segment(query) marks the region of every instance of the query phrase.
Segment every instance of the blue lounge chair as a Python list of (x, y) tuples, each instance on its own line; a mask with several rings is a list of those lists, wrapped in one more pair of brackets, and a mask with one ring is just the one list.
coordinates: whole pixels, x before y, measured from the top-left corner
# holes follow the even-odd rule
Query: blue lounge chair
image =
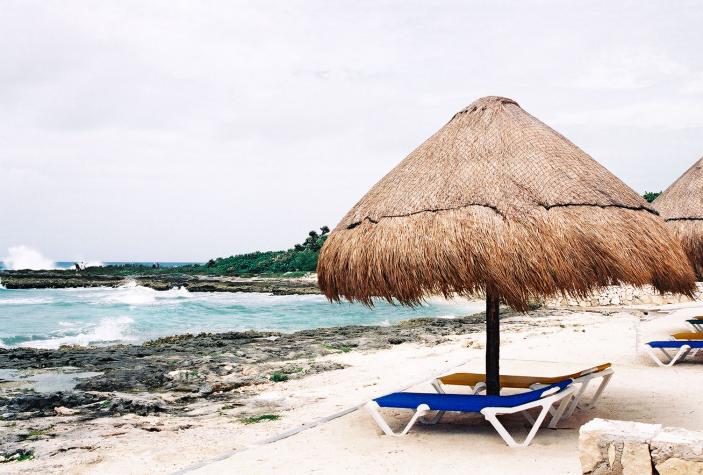
[[(678, 361), (686, 358), (693, 351), (692, 355), (696, 354), (698, 350), (703, 349), (703, 340), (667, 340), (665, 341), (653, 341), (646, 343), (645, 348), (656, 364), (662, 367), (671, 367)], [(660, 359), (655, 352), (654, 349), (660, 350), (668, 361)], [(678, 350), (673, 356), (668, 350)]]
[[(572, 379), (564, 381), (534, 390), (506, 396), (450, 394), (399, 392), (377, 398), (366, 404), (366, 408), (384, 433), (391, 436), (404, 436), (418, 420), (427, 424), (437, 423), (445, 411), (482, 414), (493, 426), (509, 447), (524, 447), (529, 445), (551, 408), (560, 400), (555, 417), (560, 418), (570, 401), (576, 388), (572, 384)], [(496, 417), (501, 414), (522, 413), (533, 425), (527, 436), (522, 443), (517, 443)], [(380, 414), (379, 408), (391, 408), (416, 410), (414, 414), (403, 430), (398, 433), (394, 432)], [(537, 418), (533, 419), (526, 411), (538, 407), (542, 408)], [(438, 411), (434, 418), (428, 421), (421, 419), (428, 411)]]
[[(577, 372), (566, 375), (546, 377), (542, 376), (508, 375), (500, 375), (500, 388), (537, 389), (553, 384), (571, 379), (578, 389), (575, 393), (570, 405), (564, 413), (563, 418), (568, 419), (577, 408), (584, 410), (593, 408), (611, 379), (614, 373), (610, 363), (605, 363)], [(469, 389), (472, 394), (479, 394), (485, 391), (486, 387), (485, 381), (487, 377), (482, 373), (453, 373), (436, 378), (431, 384), (438, 393), (445, 393), (445, 386), (462, 386)], [(588, 402), (582, 402), (585, 393), (593, 379), (601, 379), (600, 384), (595, 393)], [(553, 416), (548, 427), (555, 428), (560, 421)]]

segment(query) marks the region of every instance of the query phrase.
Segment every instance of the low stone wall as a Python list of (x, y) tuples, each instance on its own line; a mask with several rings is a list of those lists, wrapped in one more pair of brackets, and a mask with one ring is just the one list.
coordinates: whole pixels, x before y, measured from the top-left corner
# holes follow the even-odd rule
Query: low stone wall
[(648, 424), (625, 421), (594, 419), (580, 428), (579, 453), (583, 474), (602, 475), (648, 475), (652, 474), (667, 475), (703, 475), (703, 432), (674, 428), (665, 428), (658, 424)]
[[(614, 306), (622, 306), (648, 304), (657, 305), (680, 303), (691, 301), (691, 298), (676, 294), (660, 294), (651, 286), (636, 287), (629, 285), (611, 286), (605, 288), (602, 292), (594, 294), (585, 299), (570, 298), (561, 298), (546, 300), (545, 305), (549, 307), (596, 307), (613, 305)], [(695, 296), (695, 300), (703, 300), (703, 282), (698, 282)]]

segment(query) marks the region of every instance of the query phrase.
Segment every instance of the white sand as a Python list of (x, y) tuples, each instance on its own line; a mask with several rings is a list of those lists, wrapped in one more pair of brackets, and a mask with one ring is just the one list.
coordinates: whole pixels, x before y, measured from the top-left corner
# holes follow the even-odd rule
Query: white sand
[[(45, 441), (49, 455), (27, 462), (0, 465), (0, 472), (31, 473), (43, 472), (100, 473), (168, 473), (199, 465), (192, 473), (468, 473), (580, 473), (577, 449), (578, 427), (594, 417), (652, 422), (703, 430), (703, 412), (699, 408), (703, 386), (703, 366), (699, 363), (683, 364), (667, 370), (657, 367), (643, 354), (636, 352), (638, 343), (686, 330), (685, 317), (703, 312), (703, 303), (661, 307), (674, 312), (669, 316), (651, 314), (642, 320), (623, 311), (609, 316), (587, 312), (547, 318), (517, 317), (502, 322), (502, 372), (559, 375), (608, 361), (613, 363), (616, 373), (596, 410), (578, 412), (558, 430), (542, 429), (528, 449), (509, 449), (488, 424), (472, 415), (450, 415), (437, 426), (416, 426), (407, 437), (399, 439), (382, 435), (365, 411), (356, 411), (273, 443), (257, 446), (258, 442), (358, 405), (371, 398), (415, 384), (414, 390), (431, 391), (426, 381), (452, 368), (483, 371), (483, 333), (471, 334), (434, 347), (406, 344), (375, 352), (356, 351), (324, 357), (348, 364), (347, 368), (276, 384), (272, 384), (245, 409), (252, 414), (273, 413), (282, 415), (280, 420), (248, 425), (240, 423), (241, 409), (223, 411), (220, 403), (205, 403), (189, 417), (164, 416), (103, 418), (68, 429), (57, 438)], [(526, 434), (522, 418), (507, 421), (508, 428)], [(408, 412), (387, 413), (399, 426), (408, 416)]]
[[(703, 367), (699, 364), (683, 364), (670, 369), (659, 368), (637, 352), (636, 340), (646, 341), (685, 329), (684, 317), (701, 311), (701, 306), (675, 311), (672, 315), (641, 323), (633, 316), (621, 313), (608, 317), (597, 315), (573, 315), (567, 319), (568, 327), (554, 332), (539, 326), (536, 332), (542, 335), (507, 334), (502, 351), (502, 369), (507, 372), (543, 373), (560, 374), (601, 362), (613, 362), (616, 373), (598, 407), (591, 411), (577, 413), (558, 430), (542, 429), (531, 446), (525, 449), (509, 449), (488, 425), (471, 416), (456, 416), (436, 426), (417, 426), (407, 437), (398, 439), (382, 435), (365, 411), (357, 411), (326, 424), (272, 444), (255, 447), (218, 462), (206, 465), (193, 473), (212, 474), (236, 471), (240, 473), (468, 473), (528, 473), (557, 474), (580, 473), (577, 449), (578, 427), (594, 417), (650, 422), (703, 430), (703, 412), (699, 408), (703, 386)], [(455, 344), (429, 351), (412, 351), (423, 359), (412, 358), (402, 349), (357, 357), (367, 363), (374, 358), (373, 369), (349, 371), (358, 382), (373, 382), (376, 375), (384, 379), (371, 391), (375, 396), (426, 373), (435, 361), (437, 367), (469, 355), (476, 358), (462, 367), (469, 370), (482, 370), (482, 351), (457, 349)], [(350, 400), (346, 390), (350, 381), (339, 382), (337, 375), (324, 375), (337, 381), (329, 390), (345, 402)], [(354, 391), (353, 403), (361, 402), (369, 392), (365, 388)], [(413, 389), (430, 391), (429, 385), (423, 384)], [(521, 423), (516, 419), (512, 426), (519, 428)]]

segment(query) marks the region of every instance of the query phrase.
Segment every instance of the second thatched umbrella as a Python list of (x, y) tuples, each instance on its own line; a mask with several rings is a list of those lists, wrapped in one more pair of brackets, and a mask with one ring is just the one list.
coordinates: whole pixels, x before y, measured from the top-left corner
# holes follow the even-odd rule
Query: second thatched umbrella
[(486, 295), (487, 344), (486, 349), (487, 393), (499, 393), (499, 332), (498, 307), (501, 300), (517, 310), (527, 310), (529, 300), (560, 294), (583, 296), (602, 286), (621, 283), (652, 284), (659, 290), (691, 294), (694, 284), (694, 275), (677, 240), (669, 232), (654, 210), (636, 193), (570, 141), (523, 110), (514, 100), (498, 97), (483, 97), (458, 113), (383, 178), (349, 211), (330, 235), (319, 254), (318, 285), (330, 300), (349, 299), (371, 304), (374, 296), (414, 306), (431, 294), (476, 296)]
[(657, 209), (669, 228), (679, 237), (685, 251), (699, 278), (703, 278), (703, 159), (702, 157), (672, 184), (653, 202), (653, 206)]

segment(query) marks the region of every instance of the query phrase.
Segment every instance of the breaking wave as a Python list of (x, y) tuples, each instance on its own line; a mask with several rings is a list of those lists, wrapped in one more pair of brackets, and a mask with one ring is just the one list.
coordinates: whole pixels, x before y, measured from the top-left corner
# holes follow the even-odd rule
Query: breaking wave
[(8, 255), (3, 258), (3, 265), (5, 269), (12, 270), (48, 270), (57, 269), (56, 263), (43, 255), (37, 250), (27, 246), (21, 245), (8, 248)]
[(53, 303), (53, 299), (46, 297), (28, 297), (24, 298), (0, 298), (0, 305), (37, 305), (48, 304)]
[(105, 303), (112, 303), (134, 305), (152, 305), (160, 303), (166, 303), (170, 300), (176, 299), (191, 298), (191, 293), (184, 287), (175, 287), (166, 291), (159, 291), (139, 285), (135, 282), (131, 282), (119, 287), (105, 297)]
[(104, 318), (99, 321), (97, 325), (84, 332), (73, 335), (56, 336), (51, 338), (33, 340), (22, 342), (16, 345), (20, 347), (51, 349), (57, 349), (63, 345), (74, 345), (87, 346), (93, 344), (101, 344), (119, 342), (132, 341), (136, 340), (135, 336), (128, 334), (129, 326), (133, 323), (133, 318), (126, 316), (114, 318)]

